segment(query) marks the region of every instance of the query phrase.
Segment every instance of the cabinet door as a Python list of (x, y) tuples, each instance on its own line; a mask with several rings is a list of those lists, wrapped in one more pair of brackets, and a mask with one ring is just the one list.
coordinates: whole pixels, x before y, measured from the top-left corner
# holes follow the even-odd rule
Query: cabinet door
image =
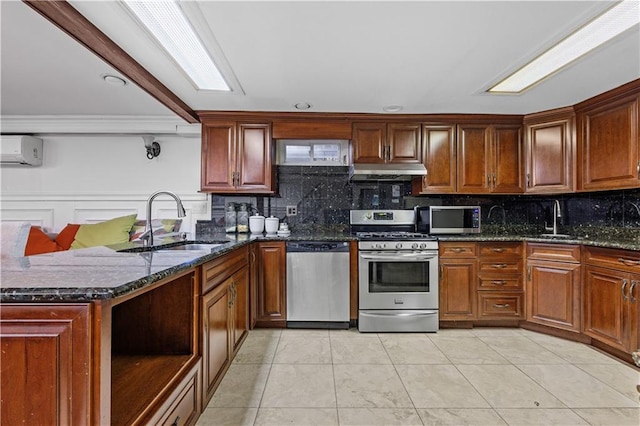
[(421, 179), (422, 186), (419, 192), (424, 194), (433, 193), (456, 193), (456, 157), (455, 126), (451, 125), (423, 125), (422, 129), (423, 141), (423, 162), (427, 170), (427, 175)]
[(462, 259), (460, 260), (449, 260), (440, 262), (439, 312), (441, 320), (473, 320), (476, 316), (475, 310), (476, 302), (476, 273), (477, 265), (476, 260), (468, 259)]
[(562, 329), (579, 332), (581, 324), (580, 308), (580, 265), (573, 263), (527, 261), (527, 321)]
[(0, 348), (2, 356), (0, 371), (0, 409), (3, 425), (32, 424), (52, 425), (61, 424), (93, 424), (91, 415), (92, 375), (90, 305), (44, 305), (34, 306), (3, 304), (0, 310)]
[(458, 160), (457, 165), (457, 188), (459, 193), (486, 193), (490, 192), (491, 182), (490, 169), (488, 163), (490, 156), (490, 130), (489, 126), (458, 125), (457, 150), (457, 156)]
[(492, 191), (499, 193), (520, 193), (524, 192), (522, 165), (522, 131), (521, 126), (495, 126), (493, 133), (493, 141), (492, 145), (493, 153), (492, 158), (493, 162), (492, 181)]
[(254, 124), (240, 123), (238, 126), (238, 154), (239, 158), (237, 167), (238, 179), (236, 183), (236, 191), (241, 192), (270, 193), (274, 193), (273, 152), (271, 138), (271, 129), (269, 124)]
[(623, 295), (629, 289), (630, 283), (628, 273), (587, 265), (585, 269), (583, 286), (584, 308), (584, 332), (591, 337), (623, 351), (637, 350), (637, 348), (629, 348), (630, 336), (625, 333), (626, 307)]
[(569, 118), (539, 123), (530, 124), (526, 125), (525, 143), (526, 159), (526, 193), (560, 193), (573, 191), (573, 175), (574, 171), (573, 160), (574, 153), (573, 148), (572, 126), (573, 118)]
[(236, 171), (236, 122), (228, 121), (230, 122), (204, 122), (202, 128), (201, 178), (201, 190), (206, 191), (234, 192), (234, 174)]
[(284, 242), (260, 242), (258, 246), (257, 303), (257, 325), (269, 327), (286, 327), (286, 255)]
[(233, 302), (233, 311), (232, 344), (233, 354), (236, 354), (249, 329), (249, 273), (248, 268), (244, 267), (232, 276)]
[(353, 163), (384, 163), (387, 155), (386, 124), (374, 122), (370, 123), (357, 122), (353, 124)]
[(387, 161), (393, 163), (418, 163), (422, 162), (421, 124), (392, 123), (387, 124), (387, 136), (388, 150)]
[(228, 290), (231, 280), (230, 278), (202, 297), (203, 344), (203, 355), (204, 405), (209, 401), (228, 366), (230, 362), (230, 313), (230, 294)]
[(582, 111), (577, 115), (579, 130), (579, 145), (581, 149), (581, 185), (583, 190), (598, 189), (610, 189), (636, 187), (640, 185), (640, 169), (638, 149), (639, 142), (638, 99), (637, 94), (615, 102)]

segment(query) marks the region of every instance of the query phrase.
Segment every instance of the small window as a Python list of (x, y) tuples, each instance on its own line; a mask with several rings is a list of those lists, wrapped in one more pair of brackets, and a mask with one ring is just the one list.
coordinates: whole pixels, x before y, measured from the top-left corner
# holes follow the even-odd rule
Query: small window
[(282, 165), (308, 165), (331, 166), (345, 166), (349, 165), (349, 140), (277, 140), (277, 164)]

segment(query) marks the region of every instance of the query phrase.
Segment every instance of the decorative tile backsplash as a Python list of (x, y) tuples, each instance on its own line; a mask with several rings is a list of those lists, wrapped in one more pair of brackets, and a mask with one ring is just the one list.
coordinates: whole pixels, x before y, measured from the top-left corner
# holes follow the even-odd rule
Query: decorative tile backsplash
[[(270, 197), (212, 196), (212, 222), (198, 221), (197, 228), (204, 231), (224, 231), (224, 210), (228, 202), (240, 203), (247, 202), (257, 211), (266, 216), (272, 215), (287, 221), (292, 231), (331, 231), (340, 232), (348, 230), (349, 209), (408, 209), (418, 205), (480, 205), (482, 209), (482, 222), (487, 225), (502, 225), (504, 220), (510, 226), (528, 226), (542, 229), (545, 221), (550, 224), (552, 220), (552, 206), (555, 199), (560, 200), (562, 215), (558, 223), (565, 227), (582, 227), (586, 226), (636, 228), (640, 231), (640, 189), (572, 194), (553, 196), (529, 195), (457, 195), (411, 196), (411, 182), (350, 182), (347, 167), (278, 166), (277, 171), (279, 195)], [(298, 211), (296, 216), (286, 216), (288, 206), (293, 206)]]

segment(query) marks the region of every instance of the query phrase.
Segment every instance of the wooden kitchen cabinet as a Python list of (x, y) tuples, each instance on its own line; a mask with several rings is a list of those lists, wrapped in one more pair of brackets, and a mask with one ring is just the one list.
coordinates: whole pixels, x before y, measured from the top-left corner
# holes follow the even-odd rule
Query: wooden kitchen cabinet
[(584, 323), (583, 327), (584, 333), (594, 339), (629, 355), (638, 348), (639, 343), (638, 316), (638, 307), (640, 296), (640, 252), (590, 247), (584, 247), (583, 262), (585, 266), (583, 285), (584, 307)]
[(524, 288), (522, 280), (523, 266), (523, 244), (519, 242), (481, 242), (477, 244), (479, 249), (478, 270), (478, 307), (477, 314), (478, 320), (518, 320), (524, 318)]
[(575, 114), (572, 107), (568, 107), (529, 115), (524, 118), (525, 132), (525, 184), (527, 193), (566, 193), (575, 191), (575, 136)]
[(524, 192), (522, 166), (522, 129), (520, 125), (459, 124), (457, 134), (457, 193), (520, 193)]
[(456, 138), (455, 125), (439, 124), (423, 124), (422, 128), (423, 162), (427, 171), (426, 175), (420, 178), (415, 178), (412, 183), (412, 193), (415, 195), (421, 194), (444, 193), (456, 193), (456, 174), (457, 170), (456, 165), (457, 160), (456, 153)]
[(256, 288), (256, 326), (261, 327), (286, 327), (286, 250), (284, 241), (266, 241), (255, 243), (257, 245), (256, 256), (256, 265), (257, 265), (255, 286)]
[(439, 242), (439, 266), (440, 270), (439, 281), (439, 312), (440, 320), (468, 321), (476, 319), (476, 308), (477, 252), (477, 244), (472, 242)]
[(635, 188), (640, 186), (640, 152), (639, 95), (640, 89), (636, 81), (576, 105), (577, 132), (579, 155), (578, 182), (580, 190), (601, 190), (627, 188)]
[(247, 247), (242, 247), (222, 257), (202, 265), (203, 283), (202, 314), (203, 379), (204, 377), (203, 398), (205, 405), (210, 400), (228, 368), (233, 358), (239, 349), (249, 330), (249, 252)]
[(581, 269), (580, 246), (575, 245), (532, 243), (527, 243), (526, 251), (527, 255), (527, 299), (526, 320), (530, 322), (577, 333), (581, 332)]
[(33, 424), (51, 425), (58, 424), (92, 424), (92, 378), (91, 364), (92, 358), (91, 308), (89, 304), (42, 304), (38, 305), (4, 304), (0, 310), (0, 349), (2, 354), (0, 380), (0, 408), (2, 425)]
[(271, 136), (271, 123), (248, 123), (232, 121), (215, 121), (203, 120), (202, 129), (201, 176), (201, 188), (202, 192), (269, 194), (275, 193), (274, 152)]
[(353, 163), (422, 163), (421, 125), (417, 123), (395, 123), (373, 122), (353, 122)]

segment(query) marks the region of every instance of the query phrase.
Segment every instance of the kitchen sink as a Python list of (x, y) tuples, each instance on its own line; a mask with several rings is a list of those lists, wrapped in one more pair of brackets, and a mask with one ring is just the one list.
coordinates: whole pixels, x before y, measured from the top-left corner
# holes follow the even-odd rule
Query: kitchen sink
[(160, 247), (155, 251), (209, 251), (224, 244), (220, 243), (187, 243), (185, 244), (172, 246), (170, 247)]
[(573, 239), (577, 240), (578, 239), (582, 239), (582, 237), (579, 237), (571, 235), (565, 234), (560, 234), (544, 233), (537, 236), (538, 238), (557, 239), (565, 240), (569, 239)]

